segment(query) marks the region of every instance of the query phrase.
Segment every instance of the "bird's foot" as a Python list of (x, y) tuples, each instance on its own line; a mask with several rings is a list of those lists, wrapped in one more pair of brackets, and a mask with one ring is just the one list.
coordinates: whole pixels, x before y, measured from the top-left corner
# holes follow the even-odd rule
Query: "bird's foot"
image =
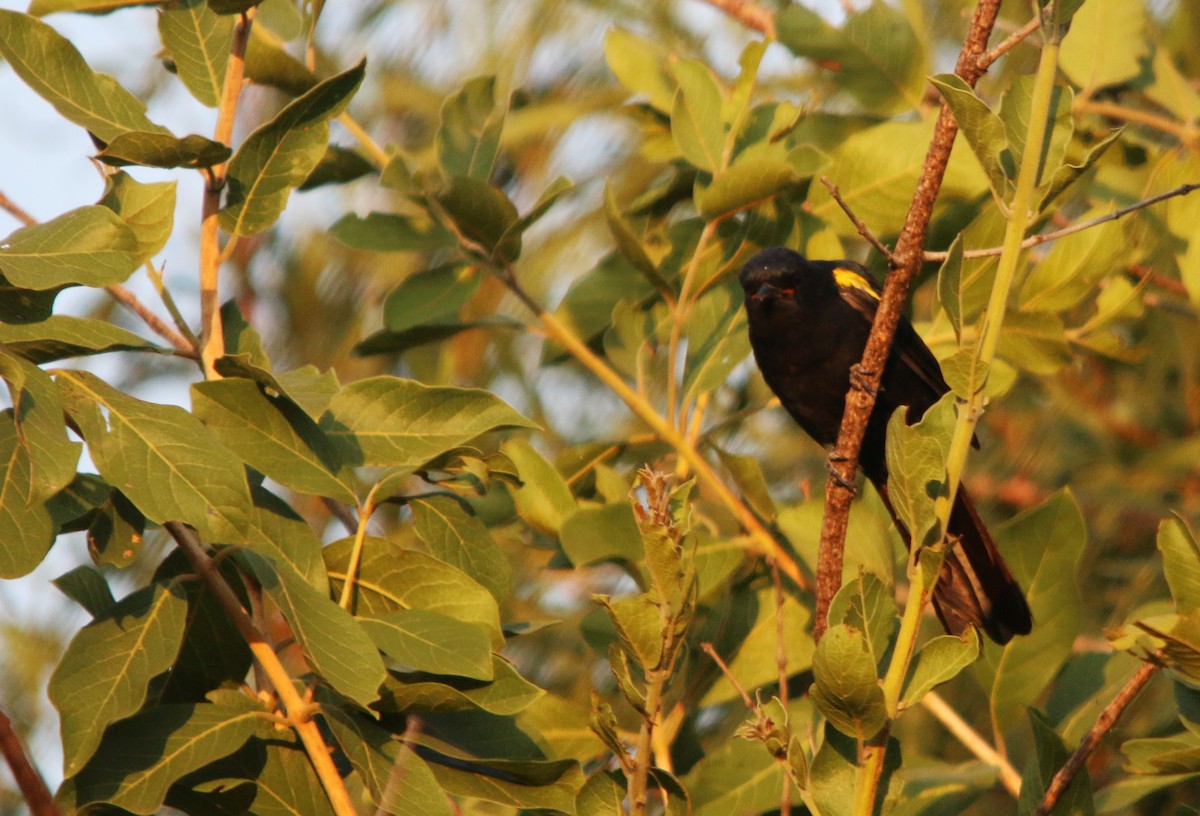
[(856, 390), (864, 392), (873, 393), (877, 389), (878, 383), (871, 380), (877, 373), (863, 368), (860, 362), (850, 367), (849, 377), (851, 386)]
[(847, 457), (836, 454), (830, 454), (825, 464), (826, 469), (833, 481), (840, 487), (847, 490), (852, 494), (857, 494), (857, 487), (852, 476), (849, 480), (841, 474), (837, 468), (837, 465), (849, 461)]

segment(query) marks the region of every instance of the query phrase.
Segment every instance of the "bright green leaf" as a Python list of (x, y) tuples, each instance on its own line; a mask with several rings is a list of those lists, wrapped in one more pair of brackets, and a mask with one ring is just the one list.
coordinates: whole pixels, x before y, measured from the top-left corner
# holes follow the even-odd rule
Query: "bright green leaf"
[(137, 237), (121, 218), (106, 206), (90, 205), (72, 210), (46, 222), (18, 229), (0, 242), (0, 268), (9, 282), (28, 289), (44, 290), (66, 285), (104, 286), (124, 281), (139, 264)]

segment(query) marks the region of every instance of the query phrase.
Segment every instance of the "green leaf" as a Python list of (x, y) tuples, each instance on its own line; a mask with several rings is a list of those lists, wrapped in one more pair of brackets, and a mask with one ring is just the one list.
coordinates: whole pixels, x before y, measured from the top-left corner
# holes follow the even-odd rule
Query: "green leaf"
[(937, 88), (953, 112), (960, 129), (988, 177), (994, 195), (1000, 200), (1007, 200), (1010, 186), (1001, 156), (1008, 147), (1004, 125), (999, 118), (975, 93), (967, 83), (955, 74), (939, 74), (929, 80)]
[[(1060, 169), (1065, 154), (1074, 134), (1073, 93), (1070, 88), (1062, 85), (1055, 85), (1051, 91), (1051, 97), (1045, 123), (1046, 133), (1040, 151), (1037, 184), (1043, 185), (1049, 177)], [(1010, 177), (1014, 177), (1025, 152), (1025, 142), (1030, 125), (1031, 108), (1033, 101), (1033, 76), (1017, 77), (1009, 86), (1002, 97), (999, 114), (1005, 128), (1010, 154), (1003, 157)]]
[(319, 82), (318, 77), (301, 62), (285, 50), (285, 44), (269, 32), (265, 32), (263, 25), (254, 25), (252, 29), (246, 52), (245, 75), (248, 80), (260, 85), (276, 88), (291, 96), (300, 96), (313, 88)]
[(724, 467), (734, 481), (743, 497), (762, 518), (769, 522), (774, 521), (778, 514), (778, 509), (771, 496), (767, 482), (758, 457), (733, 454), (714, 447)]
[(457, 230), (469, 244), (468, 248), (504, 264), (513, 262), (521, 252), (521, 235), (513, 228), (520, 218), (517, 209), (502, 191), (480, 179), (464, 176), (456, 176), (451, 179), (447, 187), (437, 195), (437, 201), (454, 223)]
[(94, 618), (98, 618), (106, 614), (111, 607), (116, 603), (107, 582), (97, 569), (89, 565), (81, 565), (65, 573), (52, 581), (55, 587), (86, 610)]
[(644, 555), (641, 537), (631, 504), (627, 501), (599, 506), (581, 506), (563, 518), (559, 533), (562, 547), (567, 556), (577, 568), (608, 560), (620, 560), (635, 569)]
[[(1121, 226), (1114, 221), (1064, 237), (1056, 241), (1045, 257), (1033, 267), (1020, 289), (1018, 307), (1024, 312), (1059, 312), (1074, 307), (1090, 294), (1101, 280), (1109, 277), (1126, 247)], [(1085, 220), (1109, 213), (1115, 208), (1111, 204), (1090, 211), (1079, 218)]]
[(621, 84), (632, 93), (643, 95), (651, 106), (664, 113), (671, 114), (676, 88), (673, 78), (666, 69), (668, 53), (663, 46), (621, 28), (609, 28), (605, 37), (604, 48), (606, 59), (611, 70)]
[(707, 754), (683, 779), (692, 798), (693, 813), (697, 816), (723, 816), (734, 813), (758, 813), (772, 810), (779, 806), (781, 785), (784, 781), (783, 766), (758, 743), (742, 739), (732, 739)]
[(522, 677), (510, 663), (496, 655), (491, 655), (494, 680), (487, 682), (442, 675), (430, 675), (418, 673), (391, 673), (384, 684), (380, 701), (374, 707), (383, 712), (407, 713), (415, 711), (457, 712), (482, 710), (498, 716), (508, 716), (520, 712), (543, 696), (543, 691)]
[(487, 589), (500, 603), (508, 596), (511, 579), (511, 569), (507, 557), (479, 518), (468, 513), (459, 501), (449, 496), (433, 495), (408, 501), (414, 517), (414, 530), (435, 558), (460, 569)]
[(886, 671), (887, 659), (891, 653), (899, 627), (896, 605), (891, 588), (874, 574), (860, 570), (856, 577), (844, 583), (831, 601), (829, 612), (830, 624), (845, 624), (863, 634), (865, 644), (872, 657), (879, 672)]
[(830, 628), (821, 639), (813, 656), (813, 671), (815, 683), (810, 693), (819, 709), (839, 731), (860, 740), (871, 739), (888, 721), (883, 692), (876, 675), (875, 663), (862, 632), (844, 624), (839, 624)]
[(937, 686), (952, 679), (976, 660), (980, 652), (980, 638), (975, 628), (970, 628), (962, 637), (946, 635), (934, 638), (923, 645), (910, 666), (902, 695), (902, 701), (905, 706), (916, 705), (924, 695)]
[(30, 458), (28, 447), (22, 442), (18, 428), (11, 412), (0, 412), (0, 510), (0, 536), (5, 543), (0, 549), (0, 578), (15, 578), (29, 573), (42, 561), (56, 536), (57, 526), (45, 505), (34, 498), (34, 465)]
[(384, 301), (383, 312), (385, 325), (390, 332), (401, 332), (424, 324), (451, 322), (457, 318), (461, 309), (479, 288), (481, 277), (465, 264), (455, 263), (416, 274), (407, 278), (388, 294)]
[(1061, 317), (1053, 314), (1011, 311), (1005, 317), (1004, 330), (1001, 334), (997, 352), (1003, 362), (1011, 363), (1016, 368), (1036, 374), (1048, 374), (1058, 371), (1071, 360)]
[(834, 27), (815, 11), (798, 4), (790, 5), (775, 19), (779, 41), (799, 56), (806, 57), (835, 74), (838, 88), (852, 94), (868, 109), (889, 113), (920, 106), (927, 66), (927, 55), (919, 37), (902, 11), (885, 3), (873, 3), (862, 11), (849, 14), (842, 29)]
[(387, 376), (377, 376), (350, 383), (334, 395), (320, 421), (321, 429), (336, 443), (362, 448), (363, 464), (414, 469), (447, 451), (460, 446), (480, 435), (502, 427), (537, 427), (488, 391), (476, 389), (427, 386), (414, 381)]
[(87, 372), (61, 371), (57, 377), (67, 410), (79, 426), (98, 470), (111, 484), (120, 485), (126, 496), (151, 520), (160, 524), (173, 520), (184, 521), (196, 528), (207, 541), (234, 542), (244, 540), (249, 522), (251, 502), (242, 462), (212, 436), (199, 420), (179, 407), (145, 402), (122, 393)]
[(441, 109), (441, 123), (435, 138), (439, 162), (447, 178), (468, 177), (487, 183), (495, 163), (505, 118), (505, 109), (495, 104), (495, 76), (468, 79), (460, 91), (446, 100)]
[(961, 298), (962, 255), (963, 249), (961, 235), (955, 237), (949, 248), (947, 258), (939, 269), (937, 280), (937, 292), (939, 302), (952, 324), (956, 337), (961, 341), (963, 314), (963, 306)]
[(518, 512), (524, 520), (536, 529), (551, 535), (557, 535), (567, 518), (576, 511), (576, 503), (569, 487), (561, 475), (525, 439), (510, 439), (500, 449), (516, 466), (523, 486), (512, 492)]
[(738, 156), (730, 166), (719, 172), (708, 187), (697, 188), (695, 195), (697, 208), (706, 220), (715, 220), (758, 205), (774, 196), (797, 179), (793, 166), (783, 158), (770, 155), (763, 151), (745, 151)]
[(136, 165), (163, 168), (206, 168), (226, 161), (232, 152), (228, 146), (196, 134), (178, 138), (170, 134), (144, 131), (132, 131), (116, 136), (97, 156), (98, 160), (112, 166)]
[(112, 607), (107, 614), (81, 629), (72, 640), (49, 682), (49, 697), (59, 711), (64, 755), (64, 776), (70, 777), (79, 772), (94, 754), (108, 725), (137, 711), (146, 699), (148, 684), (153, 677), (171, 666), (179, 649), (186, 621), (187, 605), (180, 590), (171, 585), (153, 584), (131, 594)]
[[(752, 593), (739, 593), (730, 597), (735, 603), (734, 615), (744, 622), (744, 634), (739, 633), (738, 642), (732, 645), (733, 655), (723, 654), (731, 673), (745, 690), (752, 691), (761, 685), (778, 682), (779, 624), (773, 588)], [(780, 610), (783, 617), (784, 647), (789, 673), (796, 673), (810, 666), (813, 654), (813, 642), (808, 630), (811, 613), (792, 596), (787, 594)], [(727, 678), (722, 676), (705, 695), (700, 704), (705, 706), (738, 698), (740, 694)]]
[(664, 623), (657, 604), (644, 594), (615, 599), (605, 596), (597, 595), (592, 598), (605, 609), (614, 625), (626, 654), (646, 671), (661, 668), (664, 642)]
[(671, 110), (671, 134), (684, 158), (699, 169), (715, 174), (724, 166), (725, 131), (721, 116), (721, 91), (710, 69), (702, 61), (691, 59), (682, 59), (671, 62), (671, 70), (678, 84)]
[[(845, 138), (830, 153), (830, 163), (824, 172), (838, 187), (843, 199), (859, 218), (878, 233), (888, 234), (902, 224), (911, 202), (911, 194), (921, 173), (927, 146), (932, 134), (933, 122), (930, 118), (919, 122), (891, 121), (858, 130)], [(966, 145), (961, 143), (952, 151), (934, 213), (935, 220), (949, 209), (975, 200), (989, 189), (987, 177)], [(842, 215), (839, 207), (822, 184), (813, 184), (809, 188), (808, 203), (813, 214), (828, 221), (840, 236), (857, 235), (855, 226)], [(885, 8), (886, 4), (875, 4), (871, 8)], [(793, 4), (788, 10), (801, 8)]]
[(109, 565), (119, 568), (128, 567), (141, 552), (145, 529), (145, 516), (119, 491), (114, 490), (104, 504), (97, 508), (87, 532), (88, 549), (97, 565)]
[(327, 583), (321, 555), (322, 543), (305, 520), (286, 502), (260, 485), (251, 486), (253, 505), (245, 542), (247, 547), (277, 563), (288, 565), (319, 591), (327, 592)]
[(10, 403), (17, 430), (17, 444), (24, 448), (32, 468), (30, 485), (19, 492), (26, 493), (33, 502), (46, 499), (74, 480), (81, 447), (68, 439), (63, 420), (62, 401), (49, 375), (24, 358), (0, 346), (0, 375), (8, 385)]
[(76, 12), (103, 13), (133, 6), (145, 5), (145, 0), (33, 0), (29, 5), (28, 14), (39, 17), (58, 12)]
[(645, 276), (646, 280), (662, 293), (669, 293), (673, 291), (671, 286), (663, 277), (657, 265), (650, 256), (631, 224), (627, 221), (617, 203), (614, 191), (610, 185), (605, 186), (605, 218), (619, 250), (632, 265)]
[[(430, 767), (441, 786), (452, 795), (477, 799), (523, 810), (543, 809), (568, 813), (572, 812), (576, 794), (583, 781), (583, 772), (575, 761), (519, 762), (493, 759), (487, 761), (482, 770), (475, 770), (470, 763), (456, 763), (452, 766), (432, 761)], [(534, 780), (522, 778), (520, 774), (527, 769), (540, 775)]]
[(1069, 30), (1062, 41), (1058, 64), (1060, 69), (1075, 84), (1090, 92), (1127, 81), (1141, 74), (1141, 62), (1150, 52), (1144, 33), (1147, 9), (1137, 0), (1088, 0), (1073, 17)]
[(353, 505), (358, 502), (346, 466), (354, 464), (355, 452), (329, 438), (309, 415), (283, 394), (270, 395), (255, 381), (238, 378), (225, 378), (196, 383), (192, 387), (193, 412), (220, 440), (252, 467), (285, 486), (305, 494), (329, 497)]
[(125, 172), (116, 172), (106, 177), (104, 194), (98, 203), (114, 211), (132, 231), (137, 243), (136, 256), (139, 262), (147, 261), (164, 247), (173, 229), (176, 198), (176, 182), (141, 183)]
[(486, 681), (494, 680), (489, 639), (483, 630), (476, 626), (438, 613), (420, 609), (405, 609), (378, 616), (358, 618), (359, 623), (381, 651), (406, 666), (419, 671)]
[(318, 164), (297, 189), (301, 191), (305, 191), (329, 184), (343, 184), (376, 172), (374, 164), (357, 151), (336, 145), (330, 144)]
[[(1034, 738), (1034, 750), (1023, 771), (1018, 811), (1023, 814), (1032, 813), (1043, 797), (1052, 779), (1069, 757), (1069, 753), (1062, 740), (1040, 713), (1033, 709), (1028, 710)], [(1090, 779), (1086, 767), (1081, 767), (1050, 812), (1050, 816), (1092, 816), (1095, 812), (1092, 796)]]
[(169, 351), (141, 338), (135, 334), (103, 321), (62, 315), (53, 315), (39, 322), (16, 324), (0, 323), (0, 340), (9, 350), (17, 353), (38, 364), (64, 358), (118, 351), (149, 351), (165, 353)]
[(9, 282), (23, 288), (42, 290), (73, 284), (100, 287), (124, 281), (139, 264), (137, 238), (131, 229), (111, 210), (104, 206), (90, 205), (72, 210), (46, 222), (18, 229), (0, 243), (0, 268)]
[(909, 426), (907, 407), (898, 408), (889, 419), (886, 443), (888, 470), (887, 494), (892, 506), (908, 528), (914, 546), (926, 545), (937, 524), (934, 506), (935, 500), (946, 493), (946, 457), (955, 420), (955, 396), (948, 393), (928, 410), (917, 424)]
[(247, 138), (228, 165), (228, 189), (225, 205), (220, 214), (221, 227), (230, 234), (245, 236), (263, 231), (276, 221), (284, 209), (292, 189), (303, 183), (324, 156), (329, 134), (328, 120), (340, 114), (360, 84), (365, 72), (365, 61), (322, 82), (291, 103)]
[(74, 45), (50, 26), (29, 15), (0, 8), (0, 53), (26, 84), (68, 120), (88, 130), (105, 143), (127, 131), (168, 132), (146, 118), (146, 105), (108, 75), (93, 72)]
[[(859, 742), (826, 724), (823, 743), (813, 759), (809, 776), (811, 793), (823, 816), (852, 816), (855, 812), (857, 782), (861, 774), (859, 762)], [(900, 798), (901, 778), (901, 757), (900, 744), (894, 736), (887, 740), (876, 802), (884, 805), (873, 813), (887, 812), (887, 804)]]
[(272, 562), (249, 550), (241, 550), (232, 556), (253, 576), (290, 624), (293, 634), (313, 667), (334, 689), (364, 707), (378, 699), (380, 686), (386, 677), (386, 671), (374, 644), (351, 614), (337, 605), (325, 594), (315, 589), (290, 567)]
[(152, 707), (116, 724), (107, 730), (94, 757), (73, 780), (75, 801), (80, 808), (95, 803), (108, 803), (137, 814), (156, 814), (165, 801), (168, 788), (182, 776), (236, 751), (256, 732), (270, 731), (264, 717), (265, 711), (251, 698), (242, 695), (243, 704), (237, 707), (207, 704), (192, 705), (180, 704)]
[(1035, 623), (1032, 634), (1015, 639), (1003, 647), (990, 643), (984, 643), (984, 659), (974, 664), (976, 675), (990, 695), (993, 723), (1012, 723), (1020, 710), (1038, 698), (1070, 654), (1081, 624), (1082, 604), (1077, 574), (1086, 538), (1084, 522), (1074, 498), (1070, 491), (1061, 491), (1042, 504), (1018, 516), (993, 532), (1002, 555), (1026, 593)]
[[(388, 730), (367, 717), (345, 710), (342, 706), (332, 705), (322, 709), (338, 743), (342, 746), (355, 770), (365, 783), (380, 811), (395, 816), (451, 816), (451, 803), (423, 759), (411, 748)], [(393, 778), (403, 778), (403, 786), (388, 785)]]
[(364, 217), (348, 214), (339, 219), (331, 228), (332, 235), (347, 246), (359, 249), (383, 252), (429, 251), (453, 246), (457, 240), (453, 234), (436, 222), (423, 218), (397, 214), (373, 212)]
[(1163, 558), (1163, 571), (1178, 613), (1188, 615), (1200, 609), (1200, 547), (1183, 519), (1177, 516), (1161, 522), (1158, 529), (1157, 546)]
[(574, 813), (578, 816), (624, 816), (623, 802), (626, 797), (626, 787), (623, 779), (616, 772), (600, 770), (588, 779), (580, 789), (576, 797)]
[[(500, 649), (504, 643), (497, 604), (488, 590), (459, 569), (420, 551), (397, 548), (393, 542), (367, 535), (359, 568), (355, 605), (351, 610), (358, 615), (382, 615), (402, 609), (420, 609), (435, 612), (477, 626), (487, 633), (493, 648)], [(333, 590), (340, 593), (354, 539), (348, 538), (330, 544), (322, 551)]]
[[(740, 293), (735, 294), (732, 288), (723, 286), (713, 288), (694, 304), (692, 314), (689, 319), (687, 360), (683, 385), (686, 402), (693, 403), (700, 395), (710, 393), (724, 385), (732, 371), (750, 355), (750, 348), (744, 309), (738, 308), (741, 298)], [(716, 311), (715, 325), (706, 337), (697, 337), (691, 329), (692, 322), (703, 310)]]
[(234, 17), (215, 14), (204, 0), (174, 0), (159, 13), (158, 28), (165, 50), (173, 61), (176, 74), (195, 98), (204, 105), (211, 108), (217, 107), (221, 98), (235, 22)]

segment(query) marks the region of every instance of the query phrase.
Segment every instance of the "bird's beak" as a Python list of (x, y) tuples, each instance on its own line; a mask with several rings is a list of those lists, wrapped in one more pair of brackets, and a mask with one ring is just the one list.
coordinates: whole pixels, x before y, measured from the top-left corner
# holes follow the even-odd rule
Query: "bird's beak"
[(758, 301), (777, 298), (782, 295), (786, 294), (785, 290), (769, 282), (761, 282), (756, 289), (749, 293), (749, 299)]

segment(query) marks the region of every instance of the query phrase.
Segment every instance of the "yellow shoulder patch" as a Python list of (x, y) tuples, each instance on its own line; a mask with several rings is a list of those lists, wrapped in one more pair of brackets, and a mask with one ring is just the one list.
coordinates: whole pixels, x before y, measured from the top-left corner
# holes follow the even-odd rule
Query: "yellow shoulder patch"
[(837, 285), (841, 287), (858, 289), (866, 293), (874, 300), (879, 300), (879, 295), (868, 281), (858, 273), (848, 268), (843, 268), (839, 267), (834, 269), (833, 274)]

